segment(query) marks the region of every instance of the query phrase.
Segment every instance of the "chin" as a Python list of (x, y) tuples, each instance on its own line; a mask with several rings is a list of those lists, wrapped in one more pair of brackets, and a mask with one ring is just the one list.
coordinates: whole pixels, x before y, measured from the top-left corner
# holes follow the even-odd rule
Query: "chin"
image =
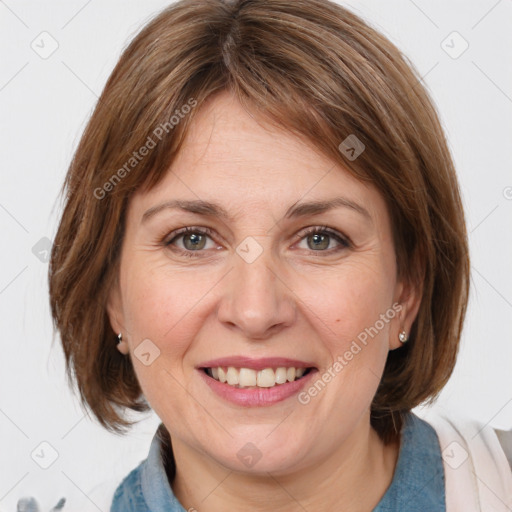
[[(286, 432), (268, 434), (273, 431), (266, 424), (257, 435), (251, 428), (253, 435), (239, 436), (235, 439), (229, 438), (224, 446), (228, 445), (230, 449), (221, 453), (209, 453), (212, 457), (224, 466), (233, 471), (248, 473), (252, 475), (263, 475), (285, 473), (297, 470), (303, 460), (306, 447), (302, 448), (296, 436)], [(212, 446), (210, 442), (209, 449)]]

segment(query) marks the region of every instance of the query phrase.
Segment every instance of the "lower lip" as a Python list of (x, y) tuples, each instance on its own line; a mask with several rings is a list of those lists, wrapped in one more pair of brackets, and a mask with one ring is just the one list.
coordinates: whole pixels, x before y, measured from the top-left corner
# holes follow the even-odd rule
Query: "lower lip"
[(312, 369), (308, 374), (298, 380), (281, 384), (277, 384), (270, 388), (236, 388), (226, 383), (223, 383), (207, 375), (204, 370), (198, 369), (199, 373), (211, 390), (224, 399), (237, 405), (249, 407), (255, 407), (268, 406), (296, 395), (311, 379), (318, 371)]

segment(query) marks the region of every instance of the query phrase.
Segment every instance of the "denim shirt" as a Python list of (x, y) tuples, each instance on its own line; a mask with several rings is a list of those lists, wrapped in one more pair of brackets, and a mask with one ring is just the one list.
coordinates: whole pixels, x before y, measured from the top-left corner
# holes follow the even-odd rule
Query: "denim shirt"
[[(445, 503), (445, 485), (443, 464), (439, 442), (434, 428), (410, 411), (405, 417), (398, 460), (391, 485), (372, 512), (446, 512)], [(165, 440), (165, 430), (161, 424), (151, 444), (148, 457), (124, 479), (114, 494), (110, 512), (187, 512), (173, 493), (165, 469), (163, 458), (164, 452), (170, 455), (170, 469), (174, 468), (171, 449)]]

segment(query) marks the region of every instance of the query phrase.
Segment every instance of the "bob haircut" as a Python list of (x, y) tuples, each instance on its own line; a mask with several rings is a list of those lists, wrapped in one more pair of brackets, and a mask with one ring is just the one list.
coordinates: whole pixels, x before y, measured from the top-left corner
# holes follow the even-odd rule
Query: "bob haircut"
[[(419, 287), (422, 301), (407, 344), (389, 352), (381, 382), (371, 405), (371, 423), (385, 444), (397, 438), (403, 423), (403, 414), (421, 403), (432, 403), (451, 375), (455, 364), (469, 293), (469, 257), (464, 215), (454, 166), (438, 114), (413, 65), (391, 42), (353, 13), (332, 2), (321, 0), (225, 0), (181, 0), (171, 5), (149, 22), (126, 48), (108, 80), (76, 150), (62, 188), (65, 204), (52, 250), (49, 271), (50, 303), (54, 326), (59, 332), (66, 359), (68, 379), (77, 386), (83, 405), (89, 407), (104, 427), (120, 434), (133, 424), (126, 416), (127, 409), (142, 411), (149, 409), (129, 358), (119, 353), (106, 309), (109, 293), (118, 276), (127, 205), (134, 192), (150, 190), (166, 175), (200, 106), (221, 90), (235, 94), (246, 111), (260, 116), (311, 144), (360, 180), (375, 185), (386, 201), (392, 224), (398, 276)], [(338, 147), (352, 134), (366, 146), (358, 158), (349, 158)]]

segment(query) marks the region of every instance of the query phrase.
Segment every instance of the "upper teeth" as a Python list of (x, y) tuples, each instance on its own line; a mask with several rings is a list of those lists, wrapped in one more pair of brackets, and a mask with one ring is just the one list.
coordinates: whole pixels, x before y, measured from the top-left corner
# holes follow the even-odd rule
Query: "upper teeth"
[(306, 369), (305, 368), (281, 367), (275, 369), (267, 368), (259, 371), (248, 368), (242, 368), (228, 367), (226, 371), (224, 367), (208, 368), (209, 375), (219, 381), (233, 386), (242, 387), (256, 386), (261, 387), (272, 387), (278, 384), (283, 384), (288, 381), (291, 382), (298, 378), (302, 377)]

